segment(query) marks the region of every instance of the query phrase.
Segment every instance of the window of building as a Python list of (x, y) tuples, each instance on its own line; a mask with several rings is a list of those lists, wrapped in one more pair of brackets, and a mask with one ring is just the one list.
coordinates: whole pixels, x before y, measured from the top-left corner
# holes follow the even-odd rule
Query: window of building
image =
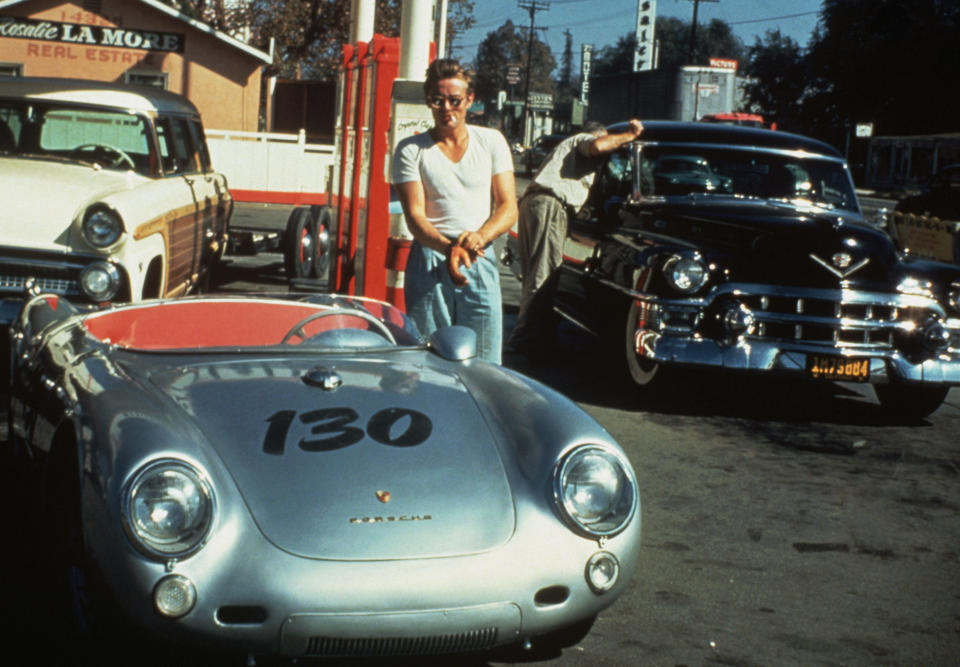
[(164, 72), (157, 72), (129, 71), (124, 74), (124, 82), (129, 84), (154, 87), (162, 89), (167, 89), (168, 74)]
[(15, 63), (4, 63), (0, 62), (0, 76), (23, 76), (23, 65)]

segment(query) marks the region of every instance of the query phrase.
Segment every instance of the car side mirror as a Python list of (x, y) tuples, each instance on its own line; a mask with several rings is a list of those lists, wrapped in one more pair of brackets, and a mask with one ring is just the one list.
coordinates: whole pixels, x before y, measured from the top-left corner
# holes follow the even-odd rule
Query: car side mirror
[(477, 356), (477, 337), (475, 331), (467, 327), (459, 325), (454, 325), (437, 330), (431, 335), (429, 341), (429, 348), (443, 358), (453, 361), (465, 361)]

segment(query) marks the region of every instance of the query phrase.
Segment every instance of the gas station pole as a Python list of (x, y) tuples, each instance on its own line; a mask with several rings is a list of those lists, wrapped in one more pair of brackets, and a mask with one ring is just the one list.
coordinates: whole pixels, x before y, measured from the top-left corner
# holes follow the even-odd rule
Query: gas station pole
[[(398, 142), (406, 137), (429, 130), (433, 124), (432, 115), (424, 102), (423, 83), (432, 54), (431, 42), (434, 34), (432, 16), (432, 0), (404, 0), (401, 16), (399, 77), (393, 82), (389, 144), (391, 156)], [(387, 258), (387, 299), (402, 307), (404, 270), (411, 243), (411, 235), (399, 210), (393, 207), (390, 218)], [(389, 162), (384, 168), (389, 179)]]

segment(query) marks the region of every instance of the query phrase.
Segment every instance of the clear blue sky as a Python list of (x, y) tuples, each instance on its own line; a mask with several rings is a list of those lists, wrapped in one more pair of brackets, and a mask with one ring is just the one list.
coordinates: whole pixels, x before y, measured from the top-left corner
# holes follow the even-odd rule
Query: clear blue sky
[[(573, 39), (575, 66), (579, 67), (580, 44), (592, 43), (595, 49), (614, 44), (622, 36), (635, 29), (637, 0), (548, 0), (549, 8), (535, 14), (535, 25), (548, 27), (545, 32), (539, 31), (540, 37), (548, 43), (558, 63), (564, 47), (564, 32), (570, 29)], [(821, 0), (701, 0), (698, 12), (698, 25), (703, 25), (715, 18), (725, 20), (748, 46), (768, 31), (778, 29), (802, 46), (806, 45), (819, 17)], [(482, 40), (509, 19), (516, 25), (529, 27), (529, 12), (520, 8), (517, 0), (476, 0), (474, 11), (476, 26), (459, 38), (454, 56), (464, 61), (472, 61)], [(694, 4), (691, 0), (656, 0), (657, 17), (672, 16), (691, 21)]]

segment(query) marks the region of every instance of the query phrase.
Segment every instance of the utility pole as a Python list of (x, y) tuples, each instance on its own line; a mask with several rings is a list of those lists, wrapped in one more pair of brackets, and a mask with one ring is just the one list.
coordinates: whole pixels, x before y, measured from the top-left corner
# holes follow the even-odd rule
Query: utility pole
[(694, 3), (692, 23), (691, 26), (690, 41), (688, 53), (688, 64), (693, 64), (695, 46), (698, 15), (699, 3), (702, 2), (719, 2), (719, 0), (689, 0)]
[(520, 8), (528, 11), (530, 16), (530, 27), (528, 41), (526, 74), (523, 118), (524, 120), (524, 140), (526, 140), (529, 127), (530, 112), (529, 107), (530, 80), (532, 65), (532, 52), (535, 29), (535, 16), (536, 12), (549, 9), (550, 2), (542, 0), (519, 0), (518, 5)]

